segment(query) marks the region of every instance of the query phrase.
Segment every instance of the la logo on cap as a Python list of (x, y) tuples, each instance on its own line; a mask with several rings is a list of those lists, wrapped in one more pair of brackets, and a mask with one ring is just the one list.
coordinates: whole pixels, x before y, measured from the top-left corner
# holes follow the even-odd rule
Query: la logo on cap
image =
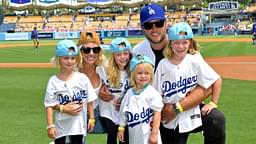
[(151, 15), (155, 14), (155, 10), (150, 7), (148, 7), (149, 14)]

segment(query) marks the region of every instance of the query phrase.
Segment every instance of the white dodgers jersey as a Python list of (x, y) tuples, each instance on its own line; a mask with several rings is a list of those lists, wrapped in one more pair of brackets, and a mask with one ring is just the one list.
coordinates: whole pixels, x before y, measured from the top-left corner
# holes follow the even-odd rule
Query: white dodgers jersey
[(55, 122), (57, 133), (57, 138), (68, 135), (86, 135), (87, 127), (87, 103), (93, 101), (98, 98), (97, 97), (95, 92), (87, 76), (79, 72), (74, 72), (74, 73), (71, 79), (67, 81), (63, 81), (59, 79), (56, 75), (53, 76), (49, 79), (46, 91), (44, 102), (45, 107), (49, 107), (54, 106), (58, 104), (62, 104), (64, 105), (70, 102), (76, 101), (77, 102), (83, 102), (83, 111), (81, 111), (78, 115), (74, 116), (69, 115), (65, 113), (62, 113), (58, 111), (56, 111), (55, 116)]
[[(125, 96), (122, 102), (120, 110), (121, 116), (120, 125), (125, 126), (123, 125), (128, 125), (129, 137), (129, 143), (132, 144), (141, 144), (143, 141), (143, 144), (148, 144), (149, 138), (151, 131), (151, 127), (150, 125), (152, 121), (153, 116), (153, 112), (156, 111), (161, 112), (162, 106), (163, 108), (162, 98), (160, 94), (150, 85), (148, 85), (141, 94), (137, 95), (133, 92), (132, 88), (129, 89), (125, 95)], [(158, 144), (161, 144), (160, 131), (158, 134)]]
[[(154, 82), (154, 86), (163, 96), (163, 103), (170, 103), (174, 104), (179, 101), (185, 98), (186, 94), (194, 89), (198, 85), (199, 85), (206, 89), (212, 85), (219, 77), (219, 76), (203, 59), (199, 53), (193, 55), (187, 54), (180, 64), (176, 65), (173, 64), (166, 58), (160, 61), (155, 74)], [(192, 130), (202, 125), (200, 110), (198, 105), (196, 107), (178, 114), (176, 118), (170, 122), (163, 126), (170, 129), (176, 128), (179, 124), (179, 132), (187, 132)]]

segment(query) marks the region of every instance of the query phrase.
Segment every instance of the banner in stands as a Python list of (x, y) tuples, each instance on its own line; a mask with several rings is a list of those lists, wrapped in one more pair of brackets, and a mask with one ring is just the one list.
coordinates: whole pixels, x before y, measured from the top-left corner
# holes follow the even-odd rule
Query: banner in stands
[(83, 1), (88, 3), (100, 5), (109, 4), (115, 1), (112, 0), (85, 0)]
[(105, 31), (104, 32), (104, 37), (103, 35), (104, 39), (106, 37), (123, 37), (127, 36), (126, 32), (128, 31), (122, 30), (124, 31), (119, 30), (121, 31), (108, 30), (110, 31), (107, 30)]
[(69, 39), (78, 38), (79, 36), (79, 32), (55, 32), (54, 34), (54, 38), (57, 39), (64, 39), (68, 38)]
[(32, 0), (9, 0), (9, 2), (10, 6), (17, 7), (25, 6), (30, 5), (32, 4)]
[(128, 33), (129, 36), (139, 36), (143, 35), (143, 34), (142, 30), (129, 30)]
[(27, 32), (24, 32), (20, 33), (5, 33), (5, 40), (29, 40), (29, 34)]
[(52, 39), (53, 37), (53, 33), (39, 33), (38, 35), (39, 39)]
[(59, 0), (37, 0), (36, 4), (37, 2), (37, 5), (42, 6), (51, 6), (57, 4), (59, 4)]
[(217, 2), (213, 2), (208, 4), (208, 9), (211, 10), (227, 10), (238, 9), (239, 7), (239, 3), (235, 1), (221, 1)]

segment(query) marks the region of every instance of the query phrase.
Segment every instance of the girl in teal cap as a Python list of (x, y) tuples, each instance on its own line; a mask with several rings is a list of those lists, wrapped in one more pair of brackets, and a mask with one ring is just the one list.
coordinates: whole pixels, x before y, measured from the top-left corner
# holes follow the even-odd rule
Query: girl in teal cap
[[(121, 101), (128, 88), (130, 87), (129, 64), (132, 55), (131, 54), (131, 44), (124, 38), (118, 37), (120, 38), (117, 38), (113, 39), (110, 45), (109, 51), (111, 54), (109, 61), (109, 64), (107, 70), (107, 76), (105, 80), (104, 79), (105, 86), (103, 86), (104, 91), (110, 95), (111, 99), (107, 101), (105, 100), (104, 102), (104, 96), (101, 96), (100, 107), (100, 113), (104, 127), (106, 128), (107, 136), (107, 144), (116, 144), (117, 142), (117, 135), (119, 120), (119, 109)], [(118, 142), (123, 144), (125, 143), (128, 144), (128, 140), (125, 140), (125, 142)]]
[[(220, 94), (221, 88), (221, 79), (219, 75), (207, 64), (199, 53), (197, 44), (193, 38), (193, 33), (191, 27), (186, 23), (177, 23), (171, 27), (168, 31), (169, 42), (169, 46), (165, 48), (164, 52), (165, 58), (162, 60), (160, 62), (155, 73), (154, 84), (155, 88), (163, 95), (163, 101), (166, 106), (173, 107), (172, 113), (164, 114), (163, 112), (162, 115), (163, 125), (165, 133), (170, 138), (167, 138), (165, 143), (186, 144), (189, 134), (194, 130), (203, 128), (202, 115), (206, 115), (210, 113), (214, 108), (217, 108), (217, 105)], [(187, 94), (199, 85), (205, 89), (212, 88), (212, 98), (209, 104), (204, 105), (201, 111), (199, 105), (195, 106), (188, 110), (184, 110), (180, 102), (185, 98)], [(171, 120), (167, 118), (171, 115), (177, 116)]]
[[(93, 106), (92, 102), (97, 98), (96, 94), (92, 86), (90, 81), (87, 76), (79, 72), (75, 71), (80, 60), (79, 51), (76, 45), (73, 41), (69, 40), (62, 40), (57, 44), (56, 48), (56, 52), (55, 61), (58, 67), (60, 68), (58, 73), (50, 78), (48, 82), (45, 95), (44, 104), (46, 111), (47, 125), (46, 130), (47, 128), (48, 137), (54, 139), (54, 144), (83, 144), (84, 136), (86, 136), (87, 132), (93, 130), (95, 121), (94, 119)], [(67, 114), (66, 106), (71, 103), (74, 104), (75, 102), (77, 109), (77, 113), (73, 115)], [(89, 121), (87, 125), (87, 110), (89, 114)], [(52, 117), (55, 113), (55, 119)]]
[(154, 65), (152, 61), (146, 56), (140, 55), (133, 57), (130, 63), (131, 79), (131, 83), (133, 87), (129, 89), (125, 95), (121, 105), (120, 111), (121, 115), (120, 125), (118, 135), (119, 139), (123, 142), (124, 131), (125, 131), (123, 127), (126, 125), (128, 126), (129, 136), (129, 144), (162, 144), (159, 129), (161, 117), (161, 110), (163, 106), (162, 99), (161, 95), (155, 88), (150, 85), (153, 79), (154, 71)]

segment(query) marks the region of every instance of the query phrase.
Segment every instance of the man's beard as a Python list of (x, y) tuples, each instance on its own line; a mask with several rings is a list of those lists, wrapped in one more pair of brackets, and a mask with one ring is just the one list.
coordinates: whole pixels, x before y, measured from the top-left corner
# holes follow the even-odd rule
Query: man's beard
[(155, 41), (149, 37), (147, 35), (146, 37), (150, 42), (154, 44), (158, 44), (163, 42), (166, 36), (167, 35), (161, 36), (161, 38), (159, 41)]

